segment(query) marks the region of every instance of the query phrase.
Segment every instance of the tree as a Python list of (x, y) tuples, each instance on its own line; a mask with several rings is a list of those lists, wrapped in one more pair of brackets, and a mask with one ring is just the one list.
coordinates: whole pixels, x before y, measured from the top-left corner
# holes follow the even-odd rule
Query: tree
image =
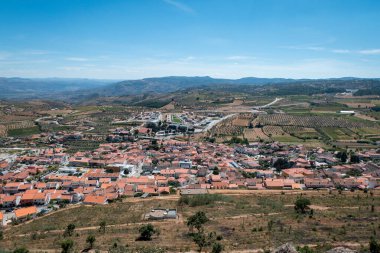
[(204, 212), (200, 211), (197, 212), (197, 213), (192, 216), (189, 217), (187, 221), (187, 225), (191, 231), (194, 227), (199, 231), (197, 232), (199, 232), (203, 231), (203, 224), (207, 223), (209, 220)]
[(71, 223), (71, 224), (68, 225), (64, 233), (64, 236), (69, 236), (70, 238), (73, 234), (76, 226), (75, 225)]
[(287, 159), (283, 158), (279, 158), (274, 162), (273, 167), (275, 167), (278, 172), (284, 170), (282, 169), (286, 169), (290, 167), (290, 164)]
[(354, 168), (352, 169), (350, 169), (346, 174), (346, 175), (356, 177), (362, 176), (362, 171), (358, 169)]
[(158, 229), (157, 231), (152, 224), (146, 224), (148, 225), (143, 225), (143, 226), (139, 228), (140, 235), (141, 236), (137, 239), (145, 241), (150, 241), (152, 236), (157, 233), (158, 233)]
[(371, 239), (369, 243), (370, 253), (380, 253), (380, 244), (376, 241), (375, 237), (371, 237)]
[(93, 235), (89, 235), (86, 240), (86, 243), (88, 243), (90, 247), (90, 249), (92, 249), (96, 240), (95, 236)]
[(222, 252), (224, 248), (222, 244), (218, 242), (217, 242), (213, 244), (211, 253), (220, 253)]
[(104, 235), (106, 231), (106, 221), (101, 221), (99, 225), (99, 231), (103, 233)]
[(352, 154), (350, 158), (350, 162), (353, 163), (359, 163), (360, 161), (360, 159), (358, 155)]
[(297, 212), (305, 213), (306, 212), (306, 208), (308, 208), (308, 207), (311, 203), (309, 199), (305, 198), (301, 198), (303, 197), (296, 199), (295, 205), (294, 207)]
[(345, 163), (347, 161), (348, 155), (347, 157), (347, 152), (345, 151), (341, 152), (338, 152), (336, 156), (336, 157), (340, 159), (342, 163)]
[(69, 253), (72, 249), (74, 245), (74, 244), (73, 240), (69, 239), (66, 239), (61, 242), (62, 253)]
[(199, 252), (202, 252), (202, 249), (209, 246), (213, 243), (215, 242), (215, 236), (216, 236), (215, 232), (212, 232), (207, 235), (203, 232), (205, 231), (201, 231), (192, 235), (193, 239), (193, 241), (197, 244), (199, 248)]
[(207, 246), (207, 240), (206, 235), (202, 232), (200, 232), (193, 235), (193, 241), (197, 244), (199, 248), (199, 252), (202, 252), (202, 249)]

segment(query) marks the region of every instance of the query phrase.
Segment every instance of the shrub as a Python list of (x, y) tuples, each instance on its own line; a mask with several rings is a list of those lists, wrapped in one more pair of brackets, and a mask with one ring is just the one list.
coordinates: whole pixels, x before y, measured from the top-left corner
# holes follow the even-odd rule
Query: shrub
[(96, 240), (95, 236), (93, 235), (89, 235), (86, 240), (86, 243), (88, 243), (91, 249), (92, 249)]
[(222, 252), (224, 247), (222, 247), (224, 246), (220, 243), (217, 242), (213, 244), (211, 253), (220, 253)]
[(71, 223), (71, 224), (68, 225), (64, 233), (64, 236), (69, 236), (69, 237), (73, 235), (74, 231), (76, 226), (75, 225)]
[(189, 217), (187, 221), (187, 225), (191, 231), (192, 230), (194, 226), (198, 231), (199, 232), (203, 230), (203, 225), (209, 221), (209, 220), (204, 212), (200, 211), (198, 212), (192, 216)]
[(311, 201), (309, 199), (301, 197), (296, 200), (295, 205), (294, 207), (297, 213), (306, 213), (306, 210), (311, 203)]
[(28, 249), (24, 247), (19, 247), (21, 248), (17, 248), (12, 252), (15, 253), (29, 253), (29, 250)]
[(218, 194), (200, 194), (202, 195), (186, 196), (181, 196), (178, 203), (180, 205), (188, 205), (192, 207), (208, 205), (210, 205), (218, 201), (223, 202), (228, 202), (233, 200), (229, 197), (224, 195)]
[(143, 226), (139, 228), (140, 235), (138, 239), (139, 240), (146, 241), (150, 241), (153, 235), (158, 233), (158, 229), (157, 231), (152, 224), (146, 224), (148, 225), (143, 225)]
[(379, 253), (380, 251), (380, 244), (376, 241), (375, 237), (371, 237), (371, 239), (369, 243), (370, 253)]
[(74, 244), (73, 240), (69, 239), (66, 239), (61, 242), (62, 253), (69, 253), (73, 248)]

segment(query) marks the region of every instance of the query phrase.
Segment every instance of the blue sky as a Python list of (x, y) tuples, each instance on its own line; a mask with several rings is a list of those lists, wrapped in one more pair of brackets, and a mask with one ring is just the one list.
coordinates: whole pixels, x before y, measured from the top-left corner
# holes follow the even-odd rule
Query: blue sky
[(0, 5), (0, 76), (41, 77), (74, 77), (120, 79), (129, 79), (173, 75), (201, 76), (208, 75), (215, 77), (236, 78), (247, 76), (270, 77), (315, 78), (350, 76), (367, 77), (380, 77), (380, 1), (375, 0), (193, 0), (1, 0)]

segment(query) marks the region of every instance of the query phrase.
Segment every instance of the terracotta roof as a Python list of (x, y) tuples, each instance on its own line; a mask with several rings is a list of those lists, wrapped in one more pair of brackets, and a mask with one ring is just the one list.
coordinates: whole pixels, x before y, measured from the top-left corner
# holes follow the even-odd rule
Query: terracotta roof
[(14, 211), (16, 218), (21, 218), (25, 217), (29, 215), (32, 215), (37, 213), (37, 208), (34, 206), (30, 206), (32, 207), (21, 208)]
[(92, 204), (106, 204), (107, 198), (104, 196), (98, 196), (86, 195), (85, 200), (84, 198), (83, 203)]

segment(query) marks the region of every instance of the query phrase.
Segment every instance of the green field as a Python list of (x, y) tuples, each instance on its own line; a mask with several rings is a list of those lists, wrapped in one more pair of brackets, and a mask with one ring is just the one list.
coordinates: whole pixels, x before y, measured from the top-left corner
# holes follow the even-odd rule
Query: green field
[(333, 140), (351, 140), (355, 138), (356, 137), (355, 133), (352, 132), (348, 129), (342, 128), (324, 127), (325, 128), (321, 128), (323, 132)]
[(174, 123), (178, 123), (176, 124), (182, 123), (182, 121), (179, 117), (174, 114), (172, 116), (172, 122)]
[(36, 126), (33, 127), (17, 129), (14, 129), (8, 130), (8, 136), (13, 137), (22, 137), (35, 134), (39, 134), (40, 132), (39, 128)]

